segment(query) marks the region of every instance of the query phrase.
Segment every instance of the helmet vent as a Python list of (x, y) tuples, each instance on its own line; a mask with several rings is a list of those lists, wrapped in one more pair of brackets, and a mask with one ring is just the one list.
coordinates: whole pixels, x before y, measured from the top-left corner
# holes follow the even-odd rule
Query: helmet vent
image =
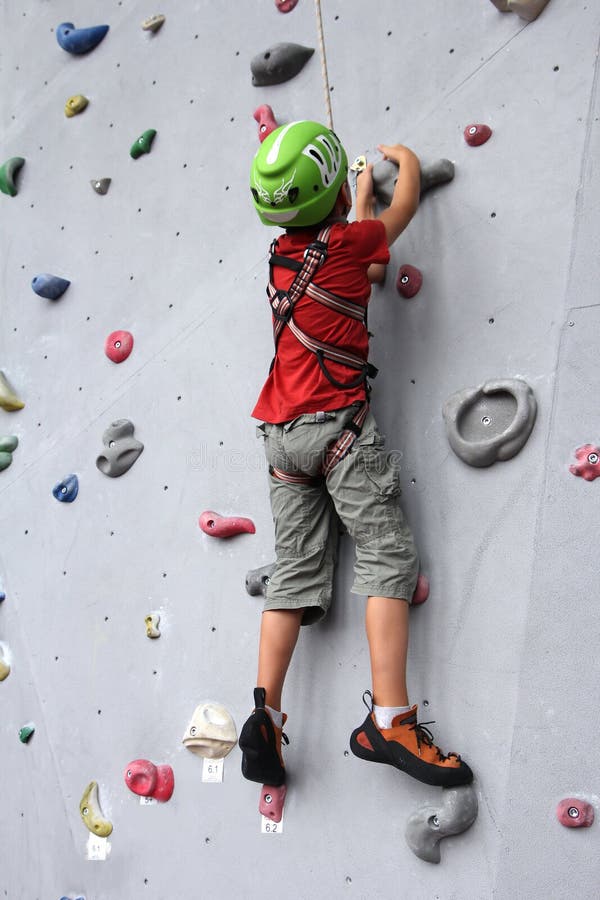
[(295, 187), (292, 187), (288, 192), (288, 199), (291, 204), (295, 203), (298, 197), (299, 193), (299, 188)]

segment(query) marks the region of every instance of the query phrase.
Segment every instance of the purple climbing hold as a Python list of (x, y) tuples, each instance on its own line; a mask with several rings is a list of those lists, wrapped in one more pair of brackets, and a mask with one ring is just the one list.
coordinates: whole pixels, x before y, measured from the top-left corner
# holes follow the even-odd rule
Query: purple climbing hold
[(576, 798), (566, 798), (561, 800), (557, 807), (556, 813), (558, 821), (564, 826), (572, 828), (587, 827), (591, 826), (594, 821), (594, 807), (588, 801)]
[(258, 107), (253, 114), (254, 119), (259, 123), (259, 141), (262, 143), (268, 135), (278, 127), (278, 123), (276, 122), (272, 108), (267, 103)]
[(69, 280), (51, 274), (44, 273), (34, 276), (31, 285), (33, 290), (37, 294), (48, 299), (55, 300), (61, 297), (71, 283)]
[(592, 481), (600, 475), (600, 446), (590, 444), (586, 444), (576, 449), (575, 454), (578, 463), (568, 466), (571, 473), (588, 481)]
[(396, 283), (397, 290), (403, 297), (409, 299), (415, 296), (419, 291), (423, 282), (423, 275), (419, 269), (409, 264), (404, 264), (399, 270)]
[(287, 13), (292, 11), (296, 6), (299, 0), (275, 0), (275, 4), (278, 10), (282, 13)]
[(479, 146), (488, 141), (492, 134), (491, 128), (485, 124), (470, 124), (464, 130), (464, 140), (471, 146)]
[(52, 493), (55, 498), (61, 502), (70, 503), (74, 501), (77, 497), (79, 488), (78, 479), (75, 474), (69, 474), (60, 482), (55, 485), (52, 490)]
[(259, 804), (259, 812), (264, 816), (277, 823), (281, 821), (283, 814), (283, 810), (287, 788), (285, 784), (278, 786), (265, 785), (262, 786)]
[(56, 34), (57, 40), (62, 49), (73, 54), (85, 54), (92, 50), (102, 41), (109, 29), (109, 25), (101, 25), (84, 28), (75, 28), (74, 23), (66, 22), (61, 24), (57, 27)]

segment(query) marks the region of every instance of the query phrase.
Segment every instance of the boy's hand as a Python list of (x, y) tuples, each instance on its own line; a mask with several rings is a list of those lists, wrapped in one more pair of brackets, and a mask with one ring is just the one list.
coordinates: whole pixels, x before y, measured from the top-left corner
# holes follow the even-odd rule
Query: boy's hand
[(360, 198), (370, 199), (374, 196), (373, 181), (373, 164), (369, 163), (362, 171), (358, 173), (356, 181), (356, 188), (357, 200)]
[(415, 157), (415, 154), (409, 148), (401, 144), (391, 145), (386, 145), (382, 144), (378, 145), (378, 149), (384, 156), (384, 158), (392, 161), (399, 165), (403, 159)]

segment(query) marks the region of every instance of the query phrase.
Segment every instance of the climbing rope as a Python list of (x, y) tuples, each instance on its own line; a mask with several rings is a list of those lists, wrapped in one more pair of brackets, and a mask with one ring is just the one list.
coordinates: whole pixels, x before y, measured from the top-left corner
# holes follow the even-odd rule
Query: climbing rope
[(321, 60), (323, 83), (328, 121), (329, 128), (334, 131), (333, 123), (329, 84), (327, 66), (326, 54), (323, 29), (320, 0), (315, 0), (315, 8), (317, 20), (317, 27)]

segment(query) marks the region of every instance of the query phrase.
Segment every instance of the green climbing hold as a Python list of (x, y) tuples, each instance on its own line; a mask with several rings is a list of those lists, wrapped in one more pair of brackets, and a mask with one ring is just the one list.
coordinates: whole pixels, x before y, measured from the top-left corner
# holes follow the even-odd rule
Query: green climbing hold
[(35, 725), (32, 721), (24, 725), (19, 731), (19, 738), (22, 743), (27, 743), (30, 739), (35, 731)]
[(144, 154), (150, 153), (153, 141), (157, 133), (155, 129), (148, 129), (135, 141), (130, 150), (130, 156), (135, 159)]
[(3, 164), (0, 168), (0, 191), (13, 197), (17, 195), (18, 191), (15, 182), (15, 177), (17, 173), (25, 163), (25, 159), (21, 157), (12, 157)]
[(0, 436), (0, 471), (6, 469), (12, 463), (12, 455), (18, 444), (18, 438), (12, 434), (11, 436)]

